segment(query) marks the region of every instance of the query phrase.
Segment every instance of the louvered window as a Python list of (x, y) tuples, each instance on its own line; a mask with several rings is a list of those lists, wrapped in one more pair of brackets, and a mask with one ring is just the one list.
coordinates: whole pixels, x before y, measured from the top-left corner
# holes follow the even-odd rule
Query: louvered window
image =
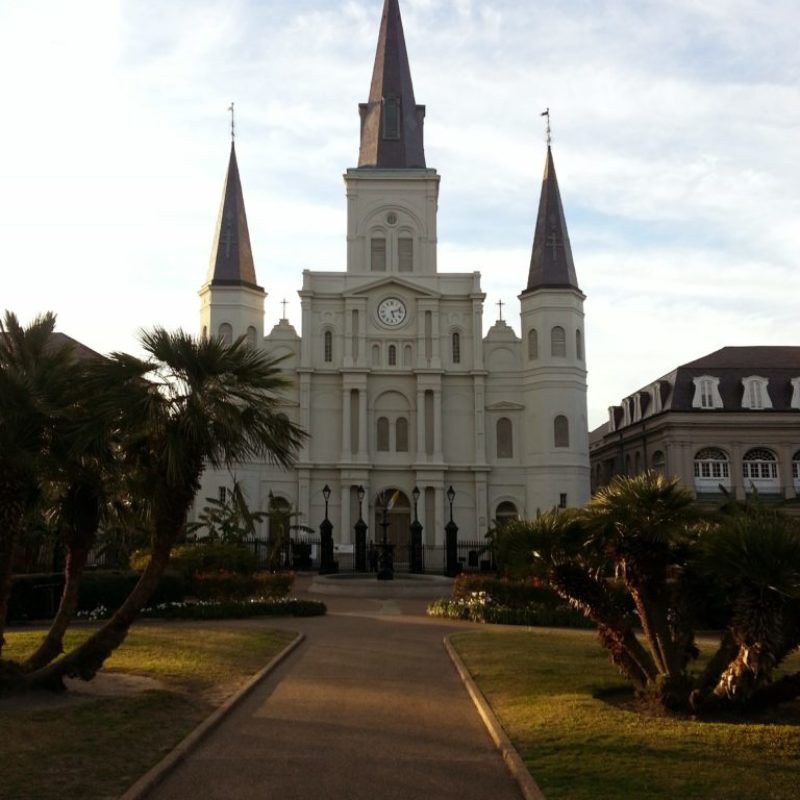
[(413, 272), (413, 240), (408, 237), (402, 237), (398, 239), (398, 268), (399, 272)]
[(371, 271), (386, 271), (386, 240), (383, 238), (376, 237), (371, 239)]

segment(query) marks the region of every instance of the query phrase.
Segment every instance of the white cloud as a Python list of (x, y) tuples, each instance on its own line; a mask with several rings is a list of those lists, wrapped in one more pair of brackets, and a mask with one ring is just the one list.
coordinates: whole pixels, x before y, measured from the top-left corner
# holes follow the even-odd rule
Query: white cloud
[[(800, 173), (795, 141), (800, 122), (800, 11), (793, 0), (537, 2), (510, 0), (401, 0), (418, 102), (427, 104), (426, 143), (429, 163), (442, 173), (439, 258), (442, 271), (483, 271), (487, 326), (501, 298), (511, 325), (527, 272), (544, 155), (542, 109), (552, 107), (555, 156), (579, 278), (586, 293), (591, 423), (603, 421), (606, 406), (675, 366), (726, 344), (797, 343), (800, 327), (791, 299), (798, 296)], [(340, 174), (358, 158), (358, 103), (367, 97), (382, 0), (350, 0), (338, 6), (319, 0), (83, 0), (79, 3), (9, 0), (0, 6), (0, 59), (7, 112), (0, 155), (0, 257), (2, 303), (26, 318), (48, 307), (59, 312), (61, 328), (99, 350), (133, 348), (136, 328), (156, 323), (194, 329), (227, 157), (228, 103), (236, 100), (239, 156), (258, 273), (269, 293), (267, 328), (278, 319), (281, 298), (290, 300), (288, 315), (299, 329), (298, 295), (303, 268), (342, 269), (345, 255), (345, 203)]]

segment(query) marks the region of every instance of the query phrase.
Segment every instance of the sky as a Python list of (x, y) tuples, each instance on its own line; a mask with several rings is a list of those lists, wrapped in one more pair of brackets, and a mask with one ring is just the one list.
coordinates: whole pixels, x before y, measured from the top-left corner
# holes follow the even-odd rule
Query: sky
[[(800, 345), (800, 3), (788, 0), (400, 0), (416, 98), (426, 106), (426, 162), (442, 175), (439, 208), (439, 271), (483, 273), (485, 328), (494, 323), (502, 299), (504, 319), (519, 332), (519, 294), (525, 286), (546, 150), (542, 110), (552, 111), (553, 151), (578, 277), (585, 300), (590, 429), (606, 421), (607, 407), (685, 362), (728, 345)], [(346, 209), (342, 174), (358, 157), (358, 103), (367, 100), (382, 5), (380, 0), (3, 0), (0, 4), (0, 68), (3, 102), (0, 130), (0, 305), (27, 321), (41, 311), (56, 311), (59, 329), (99, 351), (138, 351), (137, 331), (154, 325), (199, 330), (199, 288), (204, 283), (228, 157), (231, 101), (235, 101), (238, 157), (258, 278), (268, 293), (265, 330), (277, 323), (287, 299), (287, 316), (299, 331), (302, 270), (344, 270)]]

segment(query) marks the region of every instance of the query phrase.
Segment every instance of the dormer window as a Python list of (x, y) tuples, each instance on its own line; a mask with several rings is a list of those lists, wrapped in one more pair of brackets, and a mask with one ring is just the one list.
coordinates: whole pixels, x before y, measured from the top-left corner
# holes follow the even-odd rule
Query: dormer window
[(792, 390), (793, 388), (792, 395), (790, 405), (791, 408), (800, 410), (800, 377), (796, 377), (791, 380)]
[(384, 99), (383, 108), (384, 112), (383, 139), (400, 139), (400, 98), (388, 97)]
[(743, 389), (742, 407), (755, 410), (772, 408), (772, 403), (767, 388), (769, 379), (758, 376), (751, 376), (742, 379)]
[(712, 376), (700, 376), (693, 379), (695, 390), (692, 405), (694, 408), (707, 409), (719, 409), (723, 408), (723, 404), (722, 399), (719, 393), (719, 378)]

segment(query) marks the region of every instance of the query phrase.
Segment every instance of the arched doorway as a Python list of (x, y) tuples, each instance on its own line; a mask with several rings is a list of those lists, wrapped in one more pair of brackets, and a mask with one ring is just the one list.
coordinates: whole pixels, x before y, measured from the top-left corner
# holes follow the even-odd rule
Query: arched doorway
[(516, 506), (513, 502), (505, 501), (498, 504), (495, 514), (495, 522), (498, 529), (505, 527), (508, 523), (519, 519), (519, 514)]
[(374, 507), (374, 540), (379, 543), (383, 539), (383, 527), (382, 527), (384, 507), (388, 507), (387, 516), (388, 525), (387, 532), (387, 541), (395, 545), (395, 560), (405, 561), (407, 556), (407, 550), (410, 540), (411, 508), (409, 498), (402, 491), (392, 488), (388, 488), (379, 494)]

